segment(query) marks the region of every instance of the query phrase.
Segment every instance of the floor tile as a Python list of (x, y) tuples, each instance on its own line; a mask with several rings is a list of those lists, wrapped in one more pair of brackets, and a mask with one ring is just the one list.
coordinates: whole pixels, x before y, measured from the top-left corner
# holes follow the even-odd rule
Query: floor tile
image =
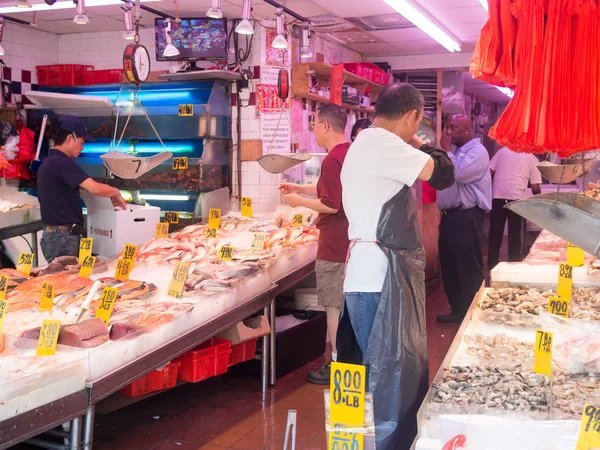
[(246, 450), (254, 450), (263, 449), (269, 445), (270, 443), (274, 441), (274, 438), (265, 437), (261, 436), (244, 436), (230, 447), (231, 449)]
[(203, 444), (213, 445), (218, 446), (229, 448), (241, 439), (245, 439), (245, 436), (241, 436), (237, 434), (232, 433), (228, 431), (224, 431), (223, 433), (219, 434), (217, 433), (210, 436), (204, 440)]
[(196, 450), (198, 447), (198, 443), (194, 442), (179, 440), (175, 439), (167, 438), (151, 449), (152, 450)]

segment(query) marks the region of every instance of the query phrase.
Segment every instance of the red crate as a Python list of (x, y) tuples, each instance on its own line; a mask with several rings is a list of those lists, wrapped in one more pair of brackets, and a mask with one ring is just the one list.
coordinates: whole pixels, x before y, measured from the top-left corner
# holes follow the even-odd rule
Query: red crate
[(256, 354), (256, 349), (258, 338), (253, 340), (252, 340), (235, 345), (232, 346), (232, 351), (229, 360), (229, 367), (233, 366), (240, 363), (253, 359)]
[(344, 69), (356, 75), (361, 77), (365, 77), (365, 68), (363, 64), (361, 63), (345, 63), (344, 65)]
[(116, 83), (120, 83), (122, 79), (122, 74), (125, 72), (121, 69), (109, 69), (107, 70), (95, 70), (84, 73), (84, 77), (83, 81), (85, 85), (109, 84)]
[(69, 86), (82, 85), (84, 82), (84, 74), (89, 71), (93, 71), (93, 66), (86, 65), (66, 64), (59, 64), (55, 65), (36, 66), (38, 82), (39, 85), (44, 86)]
[(121, 393), (130, 397), (134, 397), (143, 395), (160, 390), (171, 388), (176, 386), (179, 367), (182, 364), (177, 362), (171, 362), (163, 370), (155, 370), (148, 374), (142, 377), (120, 390)]
[(187, 352), (174, 360), (181, 363), (181, 368), (178, 376), (180, 380), (196, 383), (227, 372), (229, 365), (229, 360), (232, 350), (230, 341), (216, 338), (212, 338), (194, 349)]

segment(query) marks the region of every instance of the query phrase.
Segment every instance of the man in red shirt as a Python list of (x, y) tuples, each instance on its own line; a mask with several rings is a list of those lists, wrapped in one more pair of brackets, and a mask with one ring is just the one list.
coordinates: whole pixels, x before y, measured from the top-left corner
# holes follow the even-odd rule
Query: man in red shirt
[[(342, 207), (342, 188), (340, 178), (342, 166), (350, 145), (345, 136), (347, 117), (346, 111), (339, 106), (332, 104), (325, 104), (318, 109), (314, 120), (309, 124), (318, 145), (325, 148), (328, 154), (323, 161), (320, 176), (316, 185), (301, 185), (285, 183), (278, 188), (284, 195), (284, 202), (293, 207), (301, 206), (309, 208), (319, 213), (316, 227), (320, 230), (316, 264), (318, 302), (326, 308), (328, 333), (332, 348), (332, 360), (337, 361), (336, 338), (343, 297), (343, 278), (345, 262), (349, 244), (348, 235), (348, 222)], [(330, 362), (319, 370), (308, 374), (308, 381), (317, 384), (330, 384)], [(317, 198), (307, 198), (300, 195), (312, 196)]]

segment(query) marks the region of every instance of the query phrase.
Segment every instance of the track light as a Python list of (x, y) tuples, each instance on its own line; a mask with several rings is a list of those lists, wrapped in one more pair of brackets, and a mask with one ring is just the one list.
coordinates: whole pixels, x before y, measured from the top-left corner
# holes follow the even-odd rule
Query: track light
[(125, 30), (123, 34), (123, 38), (127, 40), (133, 40), (136, 34), (134, 29), (133, 22), (132, 12), (130, 7), (126, 7), (128, 8), (124, 8), (124, 12), (123, 14)]
[(304, 22), (303, 27), (301, 33), (301, 39), (300, 58), (305, 59), (309, 58), (313, 56), (313, 53), (310, 44), (311, 33), (308, 22)]
[(285, 16), (282, 8), (277, 8), (276, 19), (276, 29), (277, 35), (271, 44), (271, 47), (277, 49), (288, 49), (288, 43), (285, 37)]
[(176, 56), (180, 54), (179, 50), (173, 45), (172, 32), (172, 28), (171, 19), (167, 17), (166, 22), (165, 30), (166, 42), (167, 44), (163, 52), (163, 56), (168, 57), (172, 57)]
[(76, 10), (76, 14), (73, 20), (74, 24), (84, 25), (89, 23), (89, 20), (86, 14), (85, 4), (85, 0), (77, 0), (76, 2), (77, 6)]
[(243, 0), (242, 13), (242, 20), (237, 26), (235, 30), (237, 34), (242, 34), (247, 35), (254, 34), (254, 28), (252, 24), (251, 24), (249, 20), (251, 16), (252, 4), (252, 0)]
[(15, 4), (16, 7), (19, 8), (25, 9), (30, 8), (32, 8), (32, 6), (29, 0), (17, 0)]
[(0, 56), (6, 55), (3, 47), (1, 44), (3, 33), (3, 29), (5, 25), (3, 18), (0, 18)]
[(222, 19), (223, 15), (221, 9), (221, 0), (212, 0), (211, 7), (207, 12), (207, 17), (215, 19)]

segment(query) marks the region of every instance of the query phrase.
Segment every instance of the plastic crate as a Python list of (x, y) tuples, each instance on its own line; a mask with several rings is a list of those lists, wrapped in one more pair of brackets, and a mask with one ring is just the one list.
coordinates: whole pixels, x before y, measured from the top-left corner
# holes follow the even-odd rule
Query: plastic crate
[(344, 69), (358, 76), (365, 77), (365, 66), (361, 63), (346, 63), (343, 65)]
[(43, 86), (69, 86), (84, 85), (84, 75), (85, 73), (93, 70), (93, 66), (86, 65), (66, 64), (58, 64), (56, 65), (36, 66), (38, 85)]
[(258, 338), (252, 340), (235, 345), (232, 346), (232, 351), (229, 360), (229, 367), (233, 366), (240, 363), (251, 360), (255, 357)]
[(88, 85), (107, 84), (120, 83), (124, 72), (122, 69), (110, 69), (106, 70), (97, 70), (89, 71), (84, 73), (83, 84)]
[(229, 365), (230, 355), (232, 351), (230, 341), (216, 338), (212, 338), (194, 349), (187, 352), (173, 361), (181, 363), (178, 378), (183, 381), (196, 383), (227, 372)]
[(130, 397), (134, 397), (144, 395), (153, 392), (170, 388), (175, 387), (177, 382), (178, 372), (181, 363), (177, 362), (171, 362), (163, 370), (155, 370), (148, 374), (142, 377), (120, 390), (121, 393)]

